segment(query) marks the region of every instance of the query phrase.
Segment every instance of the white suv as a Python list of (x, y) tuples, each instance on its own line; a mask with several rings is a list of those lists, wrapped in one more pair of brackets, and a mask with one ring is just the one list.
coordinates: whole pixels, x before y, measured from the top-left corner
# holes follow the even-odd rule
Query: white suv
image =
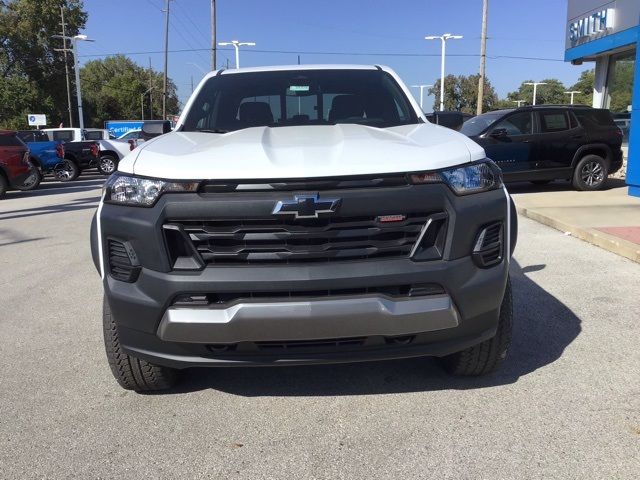
[(478, 145), (458, 132), (429, 123), (399, 77), (387, 67), (330, 65), (278, 67), (216, 71), (206, 76), (191, 97), (174, 131), (146, 142), (124, 158), (108, 181), (92, 226), (92, 253), (104, 283), (104, 339), (111, 370), (122, 387), (139, 391), (169, 388), (180, 369), (195, 366), (279, 365), (344, 362), (423, 356), (439, 356), (453, 374), (476, 375), (490, 372), (505, 358), (510, 341), (512, 314), (508, 264), (516, 239), (516, 217), (499, 170)]

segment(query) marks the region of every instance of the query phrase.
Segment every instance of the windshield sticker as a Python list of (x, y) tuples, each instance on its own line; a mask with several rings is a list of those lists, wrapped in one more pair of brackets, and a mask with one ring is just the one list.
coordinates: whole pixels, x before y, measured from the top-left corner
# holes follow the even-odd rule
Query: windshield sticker
[(310, 89), (311, 88), (307, 85), (293, 85), (289, 87), (289, 90), (293, 92), (308, 92)]

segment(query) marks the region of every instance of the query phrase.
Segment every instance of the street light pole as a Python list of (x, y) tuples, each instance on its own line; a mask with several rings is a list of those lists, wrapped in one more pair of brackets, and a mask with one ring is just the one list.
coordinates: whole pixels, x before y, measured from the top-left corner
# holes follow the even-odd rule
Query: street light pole
[(221, 46), (227, 46), (232, 45), (235, 49), (235, 57), (236, 69), (240, 68), (239, 52), (241, 46), (254, 46), (257, 44), (254, 42), (240, 42), (237, 40), (233, 40), (230, 42), (219, 42), (218, 45)]
[(420, 90), (420, 98), (419, 102), (420, 104), (420, 108), (423, 109), (424, 89), (430, 87), (434, 86), (430, 84), (419, 84), (417, 85), (412, 85), (413, 88), (419, 88)]
[(163, 88), (162, 119), (166, 121), (166, 107), (167, 95), (168, 73), (168, 56), (169, 34), (169, 25), (170, 3), (171, 0), (166, 0), (166, 7), (164, 11), (166, 16), (165, 21), (165, 34), (164, 57), (164, 65)]
[(522, 105), (521, 104), (525, 102), (525, 100), (516, 100), (511, 102), (516, 103), (518, 108)]
[(440, 36), (426, 36), (425, 39), (430, 40), (441, 39), (441, 72), (440, 95), (440, 111), (444, 111), (444, 90), (445, 68), (446, 44), (446, 40), (461, 39), (464, 37), (460, 35), (453, 35), (449, 33), (446, 33)]
[(485, 79), (486, 55), (487, 28), (488, 6), (488, 0), (483, 0), (483, 6), (482, 29), (481, 38), (480, 67), (478, 89), (478, 95), (476, 115), (482, 114), (483, 108), (484, 87)]
[(533, 101), (532, 105), (536, 105), (537, 87), (539, 85), (545, 85), (548, 83), (544, 82), (526, 82), (523, 84), (528, 85), (533, 85)]
[(574, 103), (574, 94), (581, 93), (580, 91), (566, 91), (563, 93), (568, 94), (570, 94), (570, 104), (573, 105)]
[(85, 35), (75, 35), (74, 37), (70, 37), (63, 35), (53, 35), (52, 38), (61, 38), (65, 43), (65, 51), (66, 49), (66, 42), (67, 40), (71, 41), (74, 64), (76, 88), (76, 92), (78, 111), (79, 123), (79, 127), (82, 133), (84, 129), (84, 123), (80, 79), (80, 72), (77, 51), (77, 41), (88, 41), (93, 42)]

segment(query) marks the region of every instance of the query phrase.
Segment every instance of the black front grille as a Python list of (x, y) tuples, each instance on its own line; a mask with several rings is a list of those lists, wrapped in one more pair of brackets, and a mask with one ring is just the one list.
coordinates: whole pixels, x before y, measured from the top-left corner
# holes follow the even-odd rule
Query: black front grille
[(225, 220), (200, 220), (172, 222), (164, 230), (177, 228), (183, 231), (205, 263), (212, 264), (279, 262), (283, 263), (306, 262), (326, 262), (346, 260), (408, 256), (430, 214), (426, 213), (407, 214), (405, 220), (384, 222), (373, 216), (344, 217), (309, 219), (291, 219), (273, 218)]

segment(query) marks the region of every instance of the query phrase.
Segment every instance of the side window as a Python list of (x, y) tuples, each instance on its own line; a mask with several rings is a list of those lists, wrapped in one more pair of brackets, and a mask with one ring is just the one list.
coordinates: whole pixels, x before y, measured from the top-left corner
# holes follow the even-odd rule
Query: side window
[(527, 135), (532, 133), (532, 119), (531, 112), (520, 112), (509, 116), (505, 119), (500, 121), (494, 125), (493, 130), (498, 129), (506, 129), (508, 136)]
[(102, 131), (85, 131), (85, 139), (94, 141), (97, 140), (102, 140), (103, 135)]
[(53, 131), (53, 140), (56, 141), (73, 141), (73, 131), (71, 130), (60, 130), (58, 131)]
[(17, 146), (21, 146), (22, 144), (18, 138), (16, 136), (12, 135), (0, 135), (0, 146), (9, 146), (13, 147)]
[(550, 111), (548, 112), (539, 112), (540, 124), (540, 128), (542, 133), (547, 133), (564, 131), (569, 129), (569, 124), (566, 112), (556, 111)]

